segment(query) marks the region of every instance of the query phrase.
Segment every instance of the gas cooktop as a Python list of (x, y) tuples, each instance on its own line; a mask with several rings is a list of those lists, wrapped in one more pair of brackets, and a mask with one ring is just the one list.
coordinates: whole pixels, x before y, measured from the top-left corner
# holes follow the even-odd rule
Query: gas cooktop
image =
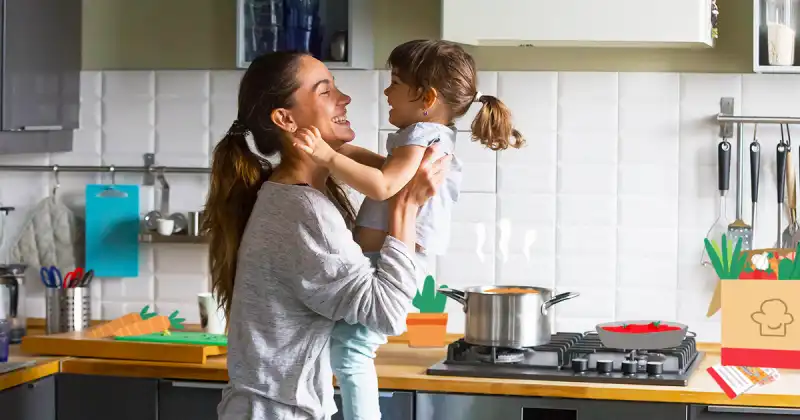
[(520, 379), (527, 379), (541, 381), (561, 381), (653, 385), (686, 386), (691, 374), (699, 365), (705, 354), (697, 351), (695, 337), (686, 337), (678, 347), (656, 350), (612, 349), (604, 346), (595, 332), (582, 333), (554, 333), (549, 344), (523, 349), (514, 349), (471, 345), (461, 339), (448, 345), (447, 358), (426, 370), (428, 375)]

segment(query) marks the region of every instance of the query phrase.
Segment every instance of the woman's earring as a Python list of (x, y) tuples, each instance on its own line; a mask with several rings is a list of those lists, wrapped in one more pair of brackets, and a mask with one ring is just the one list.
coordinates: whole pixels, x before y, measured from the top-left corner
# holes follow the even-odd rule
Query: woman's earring
[(427, 116), (428, 114), (427, 110), (424, 110), (423, 113), (424, 116)]

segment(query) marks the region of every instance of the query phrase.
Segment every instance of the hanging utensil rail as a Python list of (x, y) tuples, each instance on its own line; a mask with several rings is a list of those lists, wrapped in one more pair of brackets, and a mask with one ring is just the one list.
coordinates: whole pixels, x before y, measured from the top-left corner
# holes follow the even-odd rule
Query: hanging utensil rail
[(143, 185), (150, 186), (154, 185), (156, 174), (173, 173), (196, 174), (206, 174), (210, 173), (210, 168), (206, 167), (185, 167), (159, 166), (154, 164), (154, 155), (149, 153), (144, 155), (144, 160), (145, 164), (142, 166), (121, 166), (113, 165), (93, 166), (55, 165), (0, 165), (0, 171), (27, 172), (53, 172), (57, 173), (61, 172), (108, 173), (142, 173), (144, 177)]

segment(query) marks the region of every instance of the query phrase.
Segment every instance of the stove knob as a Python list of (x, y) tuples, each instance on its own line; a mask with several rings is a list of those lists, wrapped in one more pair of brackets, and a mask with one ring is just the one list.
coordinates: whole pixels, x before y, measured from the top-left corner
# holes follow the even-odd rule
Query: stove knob
[(636, 361), (630, 360), (623, 360), (622, 363), (622, 370), (624, 374), (628, 375), (632, 375), (637, 373), (637, 369), (638, 365)]
[(579, 373), (585, 372), (588, 368), (588, 360), (583, 358), (577, 358), (572, 360), (572, 368), (574, 372)]
[(597, 370), (598, 372), (608, 374), (606, 373), (611, 373), (613, 366), (613, 362), (610, 360), (598, 360), (597, 363)]
[(662, 374), (663, 372), (663, 363), (661, 362), (647, 362), (646, 369), (647, 374), (650, 376), (658, 376)]

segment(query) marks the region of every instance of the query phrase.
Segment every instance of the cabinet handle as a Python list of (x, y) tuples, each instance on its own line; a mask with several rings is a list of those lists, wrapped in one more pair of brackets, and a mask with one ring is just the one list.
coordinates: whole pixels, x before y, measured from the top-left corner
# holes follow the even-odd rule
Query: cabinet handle
[(227, 383), (207, 382), (201, 382), (179, 381), (171, 381), (172, 386), (178, 388), (185, 388), (208, 389), (224, 389), (227, 385)]
[[(395, 392), (387, 391), (380, 391), (379, 394), (379, 398), (392, 398), (394, 393)], [(341, 395), (341, 392), (339, 388), (335, 388), (337, 389), (334, 389), (334, 395)]]
[(41, 126), (23, 126), (14, 131), (56, 131), (63, 130), (63, 125), (43, 125)]
[(786, 408), (758, 407), (748, 407), (726, 406), (707, 406), (707, 412), (722, 413), (745, 414), (776, 415), (791, 415), (800, 416), (800, 409)]

